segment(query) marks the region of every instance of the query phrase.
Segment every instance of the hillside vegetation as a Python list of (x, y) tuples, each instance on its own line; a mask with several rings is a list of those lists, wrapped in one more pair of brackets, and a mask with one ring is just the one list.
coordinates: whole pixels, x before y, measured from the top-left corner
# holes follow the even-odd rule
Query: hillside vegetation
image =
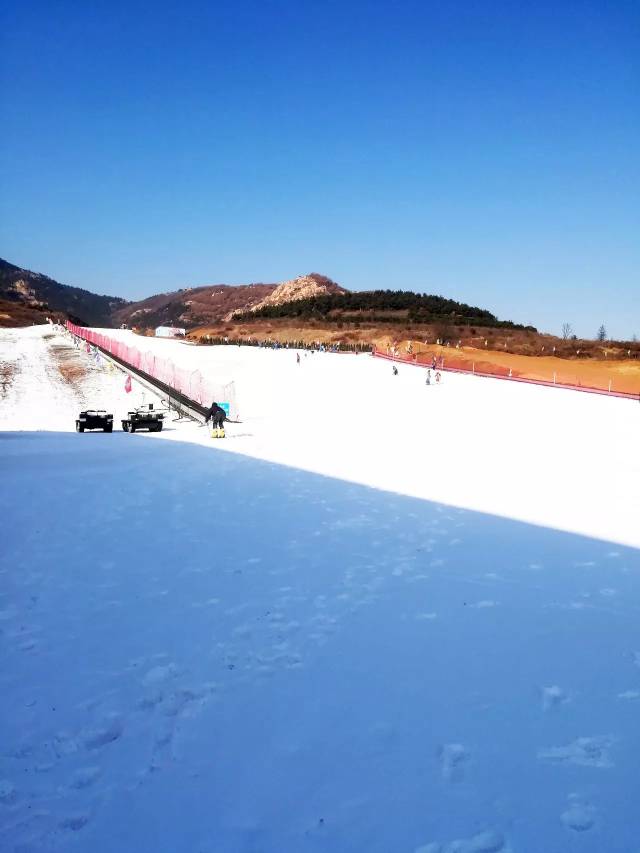
[(396, 290), (374, 290), (376, 291), (334, 293), (275, 304), (265, 305), (239, 316), (237, 320), (249, 320), (256, 317), (272, 319), (295, 318), (301, 320), (320, 320), (331, 323), (347, 322), (432, 324), (437, 321), (445, 321), (450, 324), (472, 326), (519, 329), (524, 329), (535, 332), (536, 328), (501, 320), (487, 310), (472, 306), (439, 296)]
[(44, 315), (63, 316), (79, 323), (95, 326), (111, 326), (113, 313), (117, 309), (127, 305), (127, 301), (121, 298), (95, 294), (83, 289), (62, 284), (43, 274), (23, 269), (0, 258), (0, 298), (4, 303), (2, 314), (5, 315), (5, 324), (19, 326), (44, 321)]

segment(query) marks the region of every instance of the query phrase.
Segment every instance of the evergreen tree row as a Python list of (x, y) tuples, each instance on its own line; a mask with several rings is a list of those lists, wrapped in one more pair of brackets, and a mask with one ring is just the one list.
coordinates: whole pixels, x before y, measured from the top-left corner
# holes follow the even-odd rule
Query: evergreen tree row
[[(234, 319), (248, 321), (258, 318), (278, 319), (283, 318), (294, 318), (304, 320), (314, 319), (329, 322), (365, 321), (382, 323), (401, 322), (431, 323), (441, 321), (462, 325), (476, 325), (486, 327), (505, 327), (535, 331), (533, 327), (516, 324), (509, 321), (501, 321), (489, 311), (439, 296), (415, 293), (406, 291), (377, 290), (362, 292), (350, 292), (343, 294), (330, 294), (288, 302), (278, 305), (270, 305), (254, 312), (247, 312)], [(402, 312), (403, 316), (393, 316), (397, 312)]]

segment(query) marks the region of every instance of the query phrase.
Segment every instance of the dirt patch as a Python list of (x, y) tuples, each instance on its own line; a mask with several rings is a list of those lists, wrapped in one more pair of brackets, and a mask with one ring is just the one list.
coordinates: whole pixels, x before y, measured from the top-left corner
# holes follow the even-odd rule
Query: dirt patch
[(57, 368), (64, 381), (73, 386), (77, 386), (88, 375), (88, 371), (81, 361), (77, 350), (69, 345), (51, 345), (49, 348)]
[(0, 396), (6, 396), (10, 386), (17, 372), (15, 364), (4, 362), (0, 362)]
[[(433, 356), (444, 358), (445, 367), (456, 368), (502, 376), (510, 376), (555, 383), (629, 393), (640, 394), (640, 362), (636, 360), (618, 360), (610, 359), (606, 361), (567, 359), (550, 356), (530, 356), (464, 347), (425, 346), (414, 342), (411, 347), (419, 362), (429, 363)], [(401, 355), (407, 355), (404, 341), (398, 348)]]

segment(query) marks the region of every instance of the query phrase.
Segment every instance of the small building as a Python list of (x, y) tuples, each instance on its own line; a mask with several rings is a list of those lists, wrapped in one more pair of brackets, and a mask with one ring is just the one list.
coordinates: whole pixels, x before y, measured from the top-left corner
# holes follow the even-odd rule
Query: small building
[(165, 338), (174, 338), (185, 337), (187, 331), (183, 328), (169, 327), (162, 326), (155, 329), (155, 336)]

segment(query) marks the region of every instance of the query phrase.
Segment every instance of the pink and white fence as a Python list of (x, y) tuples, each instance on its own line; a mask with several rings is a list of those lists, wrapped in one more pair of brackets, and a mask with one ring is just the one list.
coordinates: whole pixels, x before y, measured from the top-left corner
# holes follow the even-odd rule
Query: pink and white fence
[(112, 338), (108, 335), (89, 328), (81, 327), (67, 321), (66, 326), (70, 332), (91, 344), (96, 345), (133, 369), (146, 374), (187, 397), (202, 406), (209, 406), (213, 400), (222, 403), (229, 403), (231, 418), (237, 415), (234, 383), (216, 383), (204, 377), (199, 370), (191, 370), (178, 366), (170, 359), (160, 357), (148, 350), (144, 352), (138, 348)]

